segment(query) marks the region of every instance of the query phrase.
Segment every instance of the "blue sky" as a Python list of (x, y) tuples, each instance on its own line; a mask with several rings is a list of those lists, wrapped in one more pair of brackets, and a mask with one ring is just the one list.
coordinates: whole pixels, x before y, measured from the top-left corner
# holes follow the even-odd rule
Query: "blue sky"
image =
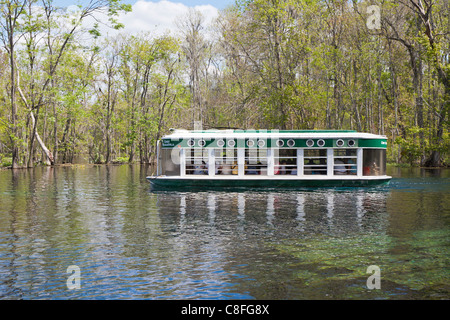
[[(201, 5), (211, 5), (218, 9), (223, 9), (229, 5), (234, 4), (235, 0), (174, 0), (170, 2), (181, 3), (189, 7)], [(54, 0), (55, 4), (62, 7), (66, 7), (70, 5), (76, 4), (79, 2), (83, 3), (84, 2), (88, 2), (88, 0)], [(134, 4), (139, 0), (123, 0), (124, 3)], [(160, 2), (160, 0), (155, 0), (151, 1), (147, 0), (142, 0), (148, 2)]]

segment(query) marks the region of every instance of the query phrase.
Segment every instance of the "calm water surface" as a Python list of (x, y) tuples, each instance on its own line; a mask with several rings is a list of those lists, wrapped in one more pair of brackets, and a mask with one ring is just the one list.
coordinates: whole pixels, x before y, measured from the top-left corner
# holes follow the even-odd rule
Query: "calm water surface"
[[(0, 170), (0, 299), (449, 299), (450, 171), (390, 168), (389, 172), (394, 178), (389, 186), (366, 189), (243, 190), (202, 191), (152, 191), (145, 177), (151, 169), (143, 166), (87, 166), (39, 168), (31, 170)], [(381, 289), (367, 289), (367, 268), (372, 264), (381, 269)], [(81, 275), (80, 289), (68, 290), (66, 269), (72, 265), (79, 266)]]

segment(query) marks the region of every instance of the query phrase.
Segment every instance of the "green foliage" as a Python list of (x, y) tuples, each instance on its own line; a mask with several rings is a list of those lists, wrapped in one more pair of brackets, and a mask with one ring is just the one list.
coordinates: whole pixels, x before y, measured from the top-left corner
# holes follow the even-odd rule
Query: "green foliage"
[(420, 142), (415, 139), (406, 139), (402, 137), (397, 137), (395, 141), (394, 140), (395, 144), (399, 145), (402, 151), (401, 150), (401, 155), (403, 159), (407, 161), (410, 165), (415, 164), (422, 153), (421, 148)]
[[(450, 44), (444, 35), (447, 25), (443, 1), (432, 2), (434, 43), (430, 38), (423, 21), (418, 24), (417, 13), (392, 0), (380, 3), (387, 23), (380, 32), (367, 31), (365, 11), (367, 2), (345, 1), (243, 0), (221, 12), (220, 17), (213, 25), (206, 25), (201, 19), (196, 35), (196, 52), (189, 54), (190, 30), (181, 30), (184, 36), (154, 35), (150, 32), (127, 35), (108, 36), (101, 34), (99, 21), (86, 28), (82, 22), (100, 11), (107, 12), (107, 24), (116, 31), (124, 26), (117, 19), (120, 12), (130, 12), (131, 6), (118, 0), (93, 1), (90, 6), (80, 5), (77, 13), (53, 11), (51, 6), (45, 11), (32, 9), (40, 3), (24, 0), (25, 5), (18, 14), (17, 27), (13, 32), (25, 45), (15, 47), (14, 65), (10, 66), (8, 51), (0, 48), (0, 63), (8, 68), (0, 68), (0, 152), (10, 152), (14, 146), (18, 148), (20, 163), (41, 161), (41, 153), (35, 140), (31, 145), (32, 127), (29, 114), (31, 110), (36, 114), (37, 132), (60, 162), (71, 162), (78, 154), (89, 154), (91, 160), (97, 163), (119, 159), (147, 162), (154, 158), (156, 140), (171, 127), (192, 128), (192, 121), (202, 120), (205, 127), (228, 126), (245, 128), (302, 129), (352, 129), (388, 135), (390, 147), (388, 154), (389, 161), (419, 164), (437, 153), (440, 161), (448, 162), (449, 147), (448, 124), (448, 86), (444, 85), (450, 74), (450, 66), (442, 54)], [(21, 1), (0, 1), (0, 19), (8, 18), (8, 4), (19, 10)], [(16, 83), (24, 97), (17, 91), (11, 97), (11, 67), (15, 67)], [(17, 107), (17, 121), (11, 126), (12, 105)], [(412, 66), (419, 61), (421, 65), (421, 77), (414, 77), (418, 69)], [(423, 105), (417, 105), (419, 91), (422, 96)], [(69, 21), (69, 27), (61, 22), (62, 16)], [(7, 37), (7, 30), (3, 27), (0, 32)]]
[(118, 157), (112, 161), (113, 163), (120, 164), (128, 163), (129, 161), (129, 157)]
[(0, 156), (0, 167), (11, 167), (12, 163), (12, 157), (5, 157), (1, 158)]

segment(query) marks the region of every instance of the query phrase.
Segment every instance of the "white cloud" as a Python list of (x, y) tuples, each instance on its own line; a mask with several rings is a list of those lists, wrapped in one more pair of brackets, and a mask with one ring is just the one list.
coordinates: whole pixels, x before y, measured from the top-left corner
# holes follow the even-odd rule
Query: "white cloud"
[[(109, 27), (108, 18), (106, 14), (107, 10), (99, 10), (92, 16), (85, 19), (83, 23), (84, 28), (91, 29), (97, 22), (99, 25), (99, 30), (102, 36), (113, 36), (119, 33), (135, 34), (143, 32), (149, 32), (154, 35), (164, 34), (168, 31), (172, 34), (176, 34), (178, 31), (176, 24), (176, 20), (184, 17), (190, 8), (200, 11), (203, 15), (205, 19), (205, 26), (209, 25), (218, 15), (218, 9), (211, 5), (201, 5), (189, 7), (184, 4), (165, 0), (154, 2), (143, 0), (138, 0), (132, 7), (132, 11), (128, 13), (120, 13), (118, 20), (125, 27), (119, 30), (115, 30)], [(71, 18), (63, 18), (64, 24), (70, 26), (70, 19), (76, 17), (79, 10), (77, 6), (70, 6), (65, 9)]]
[[(125, 27), (121, 32), (131, 33), (129, 34), (138, 33), (144, 31), (150, 31), (156, 33), (162, 33), (169, 30), (173, 34), (177, 29), (175, 21), (187, 14), (189, 7), (181, 3), (177, 3), (165, 0), (157, 2), (152, 2), (140, 0), (135, 3), (132, 8), (132, 12), (120, 16), (119, 21), (125, 25)], [(218, 9), (211, 5), (201, 5), (193, 7), (204, 15), (206, 24), (209, 24), (218, 14)]]

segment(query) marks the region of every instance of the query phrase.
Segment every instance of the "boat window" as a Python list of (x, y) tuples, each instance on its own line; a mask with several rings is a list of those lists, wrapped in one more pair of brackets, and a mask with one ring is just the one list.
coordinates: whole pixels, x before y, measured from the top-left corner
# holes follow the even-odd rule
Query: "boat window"
[(267, 175), (267, 149), (251, 148), (249, 149), (245, 149), (245, 175)]
[(363, 149), (363, 176), (373, 176), (386, 175), (386, 149)]
[(297, 149), (274, 149), (275, 153), (274, 154), (274, 175), (297, 175)]
[(171, 149), (160, 149), (159, 156), (160, 157), (159, 161), (161, 173), (162, 175), (171, 176), (176, 176), (180, 175), (180, 166), (179, 155), (180, 153), (178, 148), (175, 148)]
[(357, 149), (334, 149), (334, 154), (333, 161), (334, 159), (333, 167), (334, 175), (357, 175)]
[(214, 149), (215, 155), (215, 175), (238, 175), (238, 169), (237, 148), (224, 148), (222, 149)]
[(209, 163), (208, 149), (204, 148), (187, 148), (186, 151), (185, 161), (186, 163), (186, 175), (208, 175), (208, 161)]
[(304, 175), (327, 175), (327, 149), (304, 149)]

